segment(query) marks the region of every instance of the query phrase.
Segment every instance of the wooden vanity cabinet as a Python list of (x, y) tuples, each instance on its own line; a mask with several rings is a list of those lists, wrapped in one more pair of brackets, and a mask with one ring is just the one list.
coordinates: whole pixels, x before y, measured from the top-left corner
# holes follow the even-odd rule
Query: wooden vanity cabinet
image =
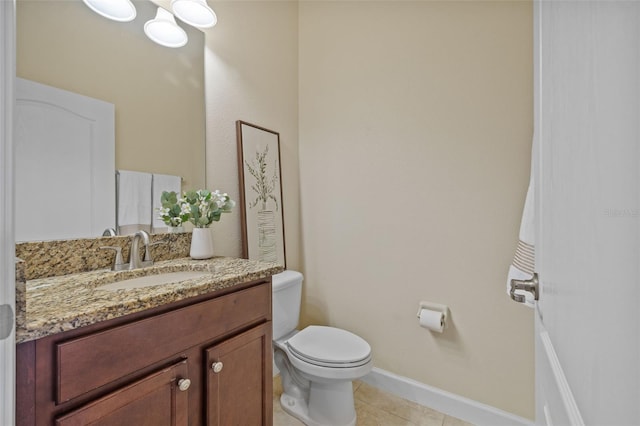
[(272, 425), (271, 281), (263, 280), (235, 286), (233, 290), (216, 292), (20, 344), (17, 348), (17, 425), (22, 426), (50, 425), (63, 426), (87, 425), (206, 425)]

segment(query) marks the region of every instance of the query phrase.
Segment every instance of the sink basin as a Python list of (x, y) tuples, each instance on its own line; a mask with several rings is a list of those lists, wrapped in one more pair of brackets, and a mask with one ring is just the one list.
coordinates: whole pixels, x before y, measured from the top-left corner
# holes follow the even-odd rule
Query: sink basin
[(141, 288), (165, 284), (177, 283), (182, 281), (196, 279), (211, 275), (211, 272), (205, 271), (180, 271), (178, 272), (174, 272), (164, 273), (123, 280), (103, 285), (98, 287), (99, 289), (104, 290), (136, 289)]

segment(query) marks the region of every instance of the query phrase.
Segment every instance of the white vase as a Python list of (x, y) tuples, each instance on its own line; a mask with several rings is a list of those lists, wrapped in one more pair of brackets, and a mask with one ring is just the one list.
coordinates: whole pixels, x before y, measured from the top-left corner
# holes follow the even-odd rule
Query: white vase
[(208, 259), (214, 256), (214, 250), (213, 239), (210, 228), (193, 228), (190, 251), (190, 257), (193, 259)]

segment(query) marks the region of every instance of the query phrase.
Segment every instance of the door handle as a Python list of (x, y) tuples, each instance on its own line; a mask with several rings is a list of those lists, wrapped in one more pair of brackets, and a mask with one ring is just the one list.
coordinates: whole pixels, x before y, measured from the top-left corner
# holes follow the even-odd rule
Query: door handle
[(536, 302), (539, 298), (539, 284), (538, 277), (537, 273), (534, 273), (532, 279), (528, 280), (522, 280), (512, 279), (510, 282), (510, 297), (515, 301), (519, 303), (524, 303), (526, 299), (524, 295), (515, 293), (516, 290), (521, 290), (526, 291), (532, 293)]
[(0, 340), (3, 340), (10, 336), (12, 331), (13, 331), (15, 319), (14, 316), (14, 312), (10, 304), (2, 304), (0, 307)]

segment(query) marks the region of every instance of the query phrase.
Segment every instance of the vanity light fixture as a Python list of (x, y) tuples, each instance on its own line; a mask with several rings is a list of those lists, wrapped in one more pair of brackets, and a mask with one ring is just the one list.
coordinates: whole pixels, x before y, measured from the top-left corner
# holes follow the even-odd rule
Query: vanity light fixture
[(205, 0), (171, 0), (171, 7), (174, 14), (182, 21), (192, 26), (200, 28), (210, 28), (217, 24), (217, 17), (215, 13), (208, 5)]
[(169, 12), (161, 7), (158, 7), (156, 17), (153, 19), (146, 22), (144, 26), (144, 32), (151, 40), (163, 46), (168, 47), (177, 48), (186, 45), (188, 38), (186, 33), (182, 28), (178, 26), (173, 15)]
[(128, 22), (134, 20), (136, 16), (136, 8), (130, 0), (83, 0), (84, 3), (92, 10), (96, 13), (106, 18), (121, 22)]

